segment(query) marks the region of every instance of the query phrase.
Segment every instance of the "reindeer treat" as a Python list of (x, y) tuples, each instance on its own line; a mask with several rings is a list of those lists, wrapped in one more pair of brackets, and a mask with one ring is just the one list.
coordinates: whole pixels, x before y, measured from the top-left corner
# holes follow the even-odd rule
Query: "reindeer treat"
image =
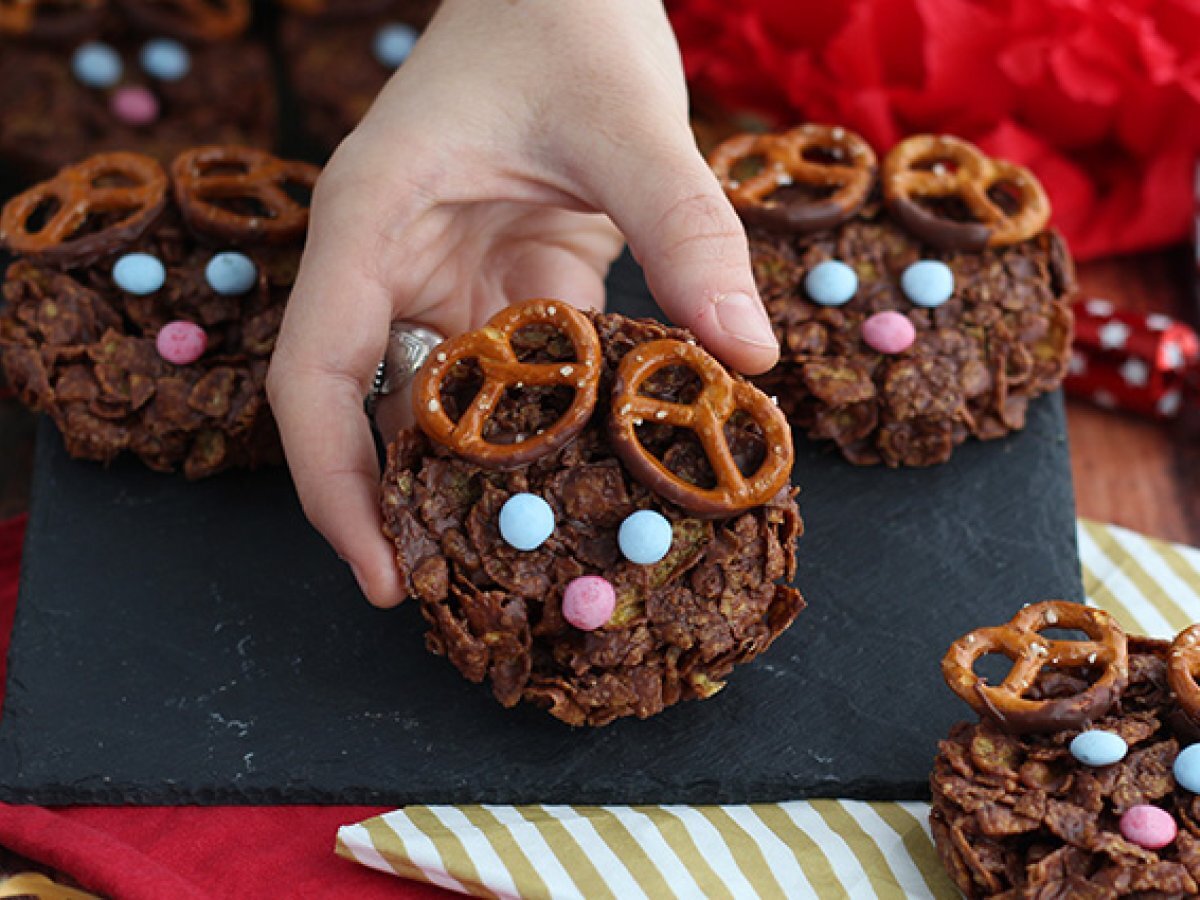
[(802, 527), (789, 477), (793, 456), (789, 428), (768, 398), (697, 346), (688, 332), (647, 320), (580, 312), (560, 300), (529, 300), (500, 312), (483, 328), (447, 341), (433, 351), (412, 383), (417, 427), (398, 434), (389, 448), (382, 503), (386, 534), (394, 541), (402, 579), (428, 622), (427, 645), (476, 683), (489, 677), (495, 698), (508, 707), (527, 700), (571, 725), (602, 725), (622, 716), (648, 717), (681, 700), (709, 697), (721, 689), (733, 666), (759, 655), (792, 622), (805, 603), (786, 582), (795, 574), (794, 547)]
[(757, 381), (764, 391), (777, 396), (791, 423), (816, 439), (831, 440), (851, 463), (921, 466), (944, 462), (966, 438), (995, 439), (1023, 427), (1029, 400), (1057, 388), (1066, 372), (1072, 328), (1069, 300), (1074, 288), (1073, 267), (1060, 237), (1047, 227), (1050, 206), (1035, 176), (1017, 165), (989, 158), (967, 142), (952, 137), (921, 135), (902, 141), (879, 162), (867, 143), (844, 128), (806, 124), (782, 134), (736, 135), (712, 150), (709, 161), (748, 230), (758, 286), (781, 344), (781, 363)]
[(278, 160), (262, 150), (209, 146), (185, 151), (166, 168), (151, 157), (133, 153), (104, 153), (67, 168), (9, 201), (0, 214), (0, 243), (18, 258), (8, 269), (0, 315), (0, 360), (9, 383), (27, 405), (47, 414), (59, 428), (71, 456), (105, 462), (128, 450), (152, 468), (199, 478), (232, 467), (248, 467), (281, 461), (279, 441), (263, 390), (268, 363), (299, 260), (307, 222), (307, 196), (318, 176), (315, 166)]
[(271, 147), (275, 139), (276, 107), (274, 80), (266, 48), (244, 36), (250, 22), (251, 0), (0, 0), (0, 159), (29, 179), (44, 178), (86, 156), (105, 151), (139, 151), (166, 163), (188, 147), (207, 142)]
[(286, 10), (281, 23), (280, 41), (291, 87), (300, 101), (305, 130), (324, 150), (331, 150), (357, 125), (391, 74), (403, 64), (436, 8), (437, 0), (279, 0)]
[[(1126, 636), (1116, 621), (1100, 610), (1059, 600), (1027, 605), (1005, 626), (979, 628), (953, 643), (942, 664), (948, 686), (979, 714), (979, 721), (958, 723), (940, 744), (932, 776), (931, 826), (937, 849), (951, 877), (967, 897), (1044, 898), (1184, 897), (1200, 894), (1200, 716), (1196, 655), (1200, 626), (1188, 628), (1171, 642)], [(1008, 657), (1012, 668), (993, 685), (975, 669), (988, 656)]]

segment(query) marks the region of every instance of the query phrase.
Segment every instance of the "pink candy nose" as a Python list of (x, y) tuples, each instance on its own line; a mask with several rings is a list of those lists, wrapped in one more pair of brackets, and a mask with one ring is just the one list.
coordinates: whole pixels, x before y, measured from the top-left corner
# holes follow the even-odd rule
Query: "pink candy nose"
[(173, 321), (163, 326), (156, 338), (156, 347), (162, 359), (177, 365), (188, 365), (198, 360), (204, 353), (207, 348), (207, 335), (201, 327), (193, 323), (184, 321)]
[(572, 626), (584, 631), (593, 631), (605, 625), (614, 613), (616, 602), (615, 590), (610, 582), (601, 576), (589, 575), (573, 579), (565, 588), (562, 601), (562, 609), (564, 617)]
[(863, 322), (861, 329), (863, 340), (873, 349), (881, 353), (894, 354), (902, 352), (912, 346), (915, 340), (915, 327), (907, 317), (897, 311), (883, 311), (872, 315)]
[(111, 111), (116, 117), (127, 124), (138, 125), (150, 124), (157, 120), (160, 110), (158, 100), (149, 89), (139, 86), (127, 86), (119, 89), (113, 94), (110, 100)]

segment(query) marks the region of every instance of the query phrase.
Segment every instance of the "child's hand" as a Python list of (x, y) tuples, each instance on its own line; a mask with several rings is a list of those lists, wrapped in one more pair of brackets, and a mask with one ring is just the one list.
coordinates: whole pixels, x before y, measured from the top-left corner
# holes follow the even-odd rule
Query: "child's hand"
[(391, 546), (380, 530), (377, 459), (362, 406), (394, 321), (430, 326), (449, 336), (479, 325), (505, 304), (532, 297), (557, 297), (585, 307), (603, 305), (603, 276), (626, 236), (662, 309), (729, 365), (754, 374), (772, 366), (779, 351), (754, 286), (744, 231), (691, 138), (680, 58), (661, 3), (649, 0), (446, 0), (427, 32), (356, 131), (340, 146), (316, 187), (307, 246), (278, 343), (267, 386), (305, 514), (350, 565), (370, 602), (389, 607), (404, 599)]

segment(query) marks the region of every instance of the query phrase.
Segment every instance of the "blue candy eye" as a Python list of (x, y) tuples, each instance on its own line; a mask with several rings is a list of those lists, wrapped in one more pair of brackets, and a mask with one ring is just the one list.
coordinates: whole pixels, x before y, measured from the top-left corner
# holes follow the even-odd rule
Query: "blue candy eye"
[(653, 510), (640, 510), (628, 516), (621, 524), (618, 531), (618, 544), (623, 555), (631, 562), (642, 565), (651, 565), (659, 562), (666, 556), (670, 549), (673, 537), (671, 524), (663, 515)]
[(855, 272), (849, 265), (837, 260), (825, 260), (813, 267), (805, 276), (805, 291), (814, 302), (824, 306), (838, 306), (843, 305), (853, 298), (858, 288), (858, 280)]
[(1073, 756), (1082, 763), (1089, 766), (1100, 767), (1115, 764), (1125, 757), (1129, 748), (1126, 741), (1118, 734), (1101, 730), (1088, 730), (1080, 733), (1071, 741), (1069, 749)]
[(140, 62), (143, 69), (153, 77), (163, 81), (176, 81), (187, 75), (190, 70), (190, 54), (186, 47), (179, 42), (168, 38), (156, 38), (147, 42), (142, 48), (140, 54)]
[(114, 48), (104, 43), (92, 42), (80, 46), (73, 55), (71, 65), (74, 76), (86, 86), (101, 89), (111, 88), (121, 80), (123, 73), (123, 64), (120, 56)]
[(419, 36), (415, 29), (402, 23), (391, 23), (381, 27), (374, 38), (373, 51), (378, 63), (389, 69), (395, 69), (405, 62), (411, 53)]
[(251, 290), (257, 282), (258, 271), (254, 262), (244, 254), (232, 251), (215, 254), (206, 266), (205, 273), (206, 280), (215, 293), (225, 296), (234, 296), (243, 294)]
[(1178, 754), (1173, 765), (1173, 772), (1176, 782), (1182, 787), (1192, 793), (1200, 794), (1200, 744), (1191, 744)]
[(117, 260), (112, 269), (112, 277), (119, 288), (128, 293), (140, 296), (152, 294), (161, 289), (165, 283), (166, 271), (162, 262), (150, 254), (137, 252), (124, 255)]
[(543, 498), (529, 493), (517, 493), (508, 498), (501, 508), (499, 516), (499, 529), (502, 539), (516, 550), (531, 551), (541, 546), (553, 532), (555, 523), (553, 510)]
[(954, 276), (950, 268), (942, 262), (935, 260), (922, 260), (909, 265), (901, 275), (900, 284), (905, 295), (916, 305), (927, 308), (934, 308), (943, 304), (952, 296), (954, 289)]

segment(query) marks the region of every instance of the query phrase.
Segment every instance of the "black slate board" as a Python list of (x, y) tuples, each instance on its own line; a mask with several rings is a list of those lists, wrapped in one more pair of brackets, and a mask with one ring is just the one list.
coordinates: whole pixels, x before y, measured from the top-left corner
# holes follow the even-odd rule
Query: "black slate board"
[[(105, 470), (67, 458), (55, 431), (43, 422), (38, 443), (32, 512), (0, 741), (0, 799), (11, 802), (76, 803), (744, 802), (826, 796), (877, 798), (923, 798), (936, 742), (966, 711), (940, 681), (939, 660), (950, 641), (974, 627), (1005, 620), (1024, 602), (1050, 597), (1081, 598), (1062, 399), (1054, 395), (1033, 405), (1027, 430), (1005, 441), (963, 446), (942, 468), (907, 471), (855, 468), (822, 448), (799, 441), (797, 471), (808, 534), (800, 541), (798, 583), (811, 605), (763, 659), (734, 672), (727, 689), (708, 702), (682, 704), (649, 721), (622, 721), (600, 730), (572, 730), (534, 709), (506, 710), (422, 648), (422, 622), (415, 606), (380, 612), (362, 601), (348, 572), (306, 524), (284, 471), (226, 475), (197, 485), (152, 473), (129, 461)], [(609, 280), (614, 307), (642, 314), (651, 308), (639, 274), (626, 257)]]

